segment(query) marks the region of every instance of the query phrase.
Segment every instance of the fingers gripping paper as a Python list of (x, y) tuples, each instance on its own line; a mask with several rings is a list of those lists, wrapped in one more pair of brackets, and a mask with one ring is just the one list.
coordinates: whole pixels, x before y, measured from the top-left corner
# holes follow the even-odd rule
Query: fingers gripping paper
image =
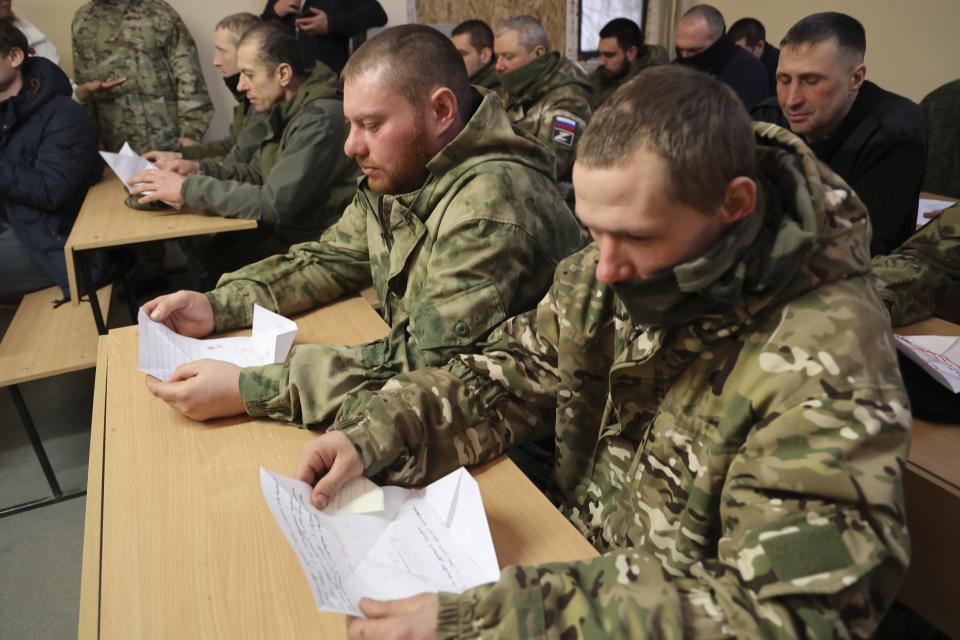
[(297, 326), (295, 322), (272, 312), (258, 305), (254, 305), (252, 335), (248, 337), (237, 337), (213, 339), (196, 339), (179, 335), (161, 323), (151, 320), (141, 309), (138, 315), (139, 335), (139, 348), (138, 369), (161, 380), (169, 380), (176, 368), (183, 364), (203, 359), (211, 359), (229, 362), (241, 367), (266, 365), (285, 361), (297, 333)]
[[(125, 186), (128, 192), (134, 185), (130, 180), (142, 171), (157, 170), (156, 166), (141, 156), (134, 152), (127, 142), (122, 147), (118, 153), (99, 151), (100, 155)], [(163, 201), (166, 204), (176, 209), (180, 209), (182, 205)], [(145, 192), (141, 195), (150, 195), (151, 192)]]
[(381, 511), (362, 514), (336, 510), (332, 505), (319, 511), (310, 504), (311, 487), (305, 483), (260, 469), (261, 487), (267, 504), (296, 554), (306, 575), (318, 610), (359, 615), (358, 603), (361, 597), (389, 600), (407, 597), (426, 592), (460, 592), (498, 579), (500, 573), (477, 482), (462, 468), (421, 490), (409, 490), (396, 487), (382, 487), (383, 506)]

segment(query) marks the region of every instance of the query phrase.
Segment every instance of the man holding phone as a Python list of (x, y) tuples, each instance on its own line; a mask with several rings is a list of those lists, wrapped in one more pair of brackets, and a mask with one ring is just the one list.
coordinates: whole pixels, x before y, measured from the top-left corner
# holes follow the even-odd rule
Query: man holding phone
[(350, 38), (364, 33), (370, 28), (384, 26), (388, 20), (386, 14), (377, 0), (268, 0), (261, 17), (265, 20), (278, 20), (295, 33), (304, 62), (311, 69), (316, 61), (322, 62), (339, 75), (349, 55)]

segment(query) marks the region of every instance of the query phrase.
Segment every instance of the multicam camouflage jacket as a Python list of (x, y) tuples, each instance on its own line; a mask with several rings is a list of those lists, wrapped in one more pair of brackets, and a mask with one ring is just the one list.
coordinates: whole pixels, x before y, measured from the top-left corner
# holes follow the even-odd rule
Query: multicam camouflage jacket
[(364, 392), (345, 400), (336, 424), (360, 450), (366, 475), (388, 483), (424, 484), (456, 467), (490, 460), (517, 443), (552, 435), (557, 446), (554, 470), (559, 508), (602, 555), (585, 561), (505, 568), (499, 581), (457, 595), (441, 594), (438, 637), (581, 638), (702, 638), (869, 637), (896, 594), (909, 560), (901, 482), (907, 457), (910, 414), (898, 369), (888, 317), (869, 281), (869, 224), (862, 202), (790, 132), (766, 124), (757, 130), (761, 198), (747, 260), (728, 255), (726, 237), (703, 257), (673, 269), (678, 278), (714, 273), (715, 282), (687, 293), (734, 301), (687, 323), (653, 325), (634, 322), (619, 294), (594, 278), (598, 252), (593, 244), (560, 264), (550, 291), (535, 310), (511, 319), (491, 334), (482, 352), (455, 357), (442, 369), (426, 368), (396, 377), (377, 392)]
[(182, 157), (189, 160), (217, 159), (228, 155), (234, 147), (246, 150), (242, 161), (248, 161), (259, 145), (267, 131), (265, 123), (266, 114), (257, 112), (244, 96), (235, 106), (228, 135), (220, 140), (187, 146), (181, 149)]
[(343, 115), (342, 94), (337, 76), (324, 64), (317, 64), (312, 73), (290, 101), (282, 101), (271, 108), (265, 120), (264, 133), (255, 152), (246, 163), (242, 158), (250, 154), (247, 148), (236, 145), (226, 157), (203, 160), (200, 164), (203, 175), (188, 176), (180, 191), (186, 205), (227, 216), (256, 219), (268, 227), (284, 246), (315, 239), (338, 219), (356, 192), (356, 177), (359, 171), (355, 162), (344, 154), (343, 147), (348, 131)]
[(915, 234), (911, 238), (889, 255), (873, 257), (873, 269), (877, 288), (883, 301), (889, 309), (893, 326), (897, 327), (916, 322), (931, 316), (947, 301), (948, 295), (960, 291), (960, 204), (944, 211)]
[(218, 330), (249, 325), (254, 302), (288, 315), (305, 310), (374, 285), (383, 317), (392, 330), (385, 339), (360, 346), (301, 345), (295, 348), (286, 364), (243, 369), (239, 387), (248, 412), (312, 426), (329, 426), (345, 395), (356, 390), (377, 388), (396, 374), (423, 366), (438, 366), (457, 353), (470, 350), (508, 316), (533, 308), (548, 288), (556, 264), (584, 245), (584, 234), (553, 183), (552, 157), (535, 142), (514, 132), (495, 94), (488, 92), (461, 133), (428, 162), (429, 177), (419, 190), (401, 195), (377, 195), (362, 178), (356, 197), (341, 219), (316, 242), (295, 245), (287, 255), (276, 256), (224, 276), (216, 289), (209, 293)]
[(496, 72), (494, 63), (490, 63), (482, 69), (470, 77), (470, 83), (480, 86), (484, 88), (499, 92), (501, 88), (499, 78)]
[(72, 38), (76, 83), (126, 78), (125, 82), (112, 90), (96, 93), (89, 104), (98, 126), (101, 139), (107, 150), (116, 151), (127, 141), (139, 154), (154, 149), (175, 149), (179, 136), (201, 139), (213, 115), (213, 106), (209, 96), (193, 39), (179, 15), (164, 0), (94, 0), (77, 10), (72, 23)]
[(577, 142), (591, 116), (590, 98), (591, 86), (588, 76), (574, 63), (556, 52), (551, 52), (540, 57), (520, 68), (510, 72), (498, 74), (501, 84), (500, 92), (503, 96), (508, 114), (512, 123), (536, 138), (557, 156), (557, 179), (569, 181), (574, 159), (574, 150)]
[(649, 67), (669, 63), (669, 58), (665, 48), (660, 45), (649, 44), (645, 46), (643, 55), (630, 62), (630, 66), (626, 76), (615, 82), (609, 83), (604, 80), (599, 67), (590, 74), (590, 78), (593, 88), (591, 99), (591, 107), (595, 112), (607, 98), (620, 86), (634, 77), (641, 71)]

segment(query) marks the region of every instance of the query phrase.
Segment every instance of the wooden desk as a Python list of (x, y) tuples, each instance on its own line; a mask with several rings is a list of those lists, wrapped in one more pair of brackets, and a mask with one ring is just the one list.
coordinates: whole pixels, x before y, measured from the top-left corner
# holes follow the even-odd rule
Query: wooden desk
[(122, 246), (152, 241), (172, 239), (257, 228), (255, 220), (222, 217), (185, 207), (179, 211), (155, 212), (134, 210), (124, 204), (126, 193), (120, 180), (110, 172), (104, 179), (90, 189), (83, 204), (65, 245), (65, 257), (72, 304), (77, 304), (79, 300), (76, 269), (76, 252), (94, 249)]
[(947, 196), (935, 194), (927, 192), (920, 192), (920, 198), (926, 199), (939, 200), (947, 202), (955, 202), (959, 199)]
[[(957, 578), (960, 573), (960, 550), (957, 545), (960, 540), (960, 425), (939, 425), (915, 419), (913, 423), (911, 448), (904, 483), (908, 525), (911, 541), (911, 565), (898, 598), (951, 637), (960, 637), (960, 589)], [(960, 335), (960, 326), (938, 318), (931, 318), (896, 330), (903, 335)], [(930, 384), (940, 384), (931, 378)]]
[[(315, 437), (313, 433), (272, 421), (237, 418), (201, 424), (188, 421), (145, 391), (142, 374), (136, 372), (136, 327), (127, 327), (100, 338), (91, 441), (79, 627), (79, 638), (344, 638), (344, 616), (317, 612), (300, 565), (261, 496), (258, 466), (292, 475), (302, 444)], [(506, 458), (473, 471), (480, 484), (500, 565), (589, 558), (597, 553)], [(356, 343), (383, 335), (387, 328), (367, 304), (357, 298), (323, 308), (299, 319), (298, 342)]]

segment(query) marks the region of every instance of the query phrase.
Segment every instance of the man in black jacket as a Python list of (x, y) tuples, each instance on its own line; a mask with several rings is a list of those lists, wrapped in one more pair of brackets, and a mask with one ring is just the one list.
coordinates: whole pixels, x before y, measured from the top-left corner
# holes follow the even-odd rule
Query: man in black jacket
[(0, 22), (0, 177), (0, 299), (8, 300), (55, 283), (67, 294), (67, 279), (63, 247), (89, 186), (98, 180), (102, 172), (95, 124), (80, 106), (71, 99), (72, 88), (67, 77), (54, 63), (42, 57), (27, 57), (28, 41), (23, 33), (6, 21)]
[(692, 67), (716, 77), (733, 89), (748, 110), (768, 96), (768, 83), (764, 66), (757, 58), (736, 45), (725, 33), (726, 28), (724, 19), (719, 10), (709, 4), (698, 4), (687, 11), (677, 24), (675, 42), (677, 57), (675, 63)]
[(387, 21), (386, 14), (377, 0), (268, 0), (261, 16), (263, 20), (279, 20), (295, 33), (305, 65), (310, 71), (317, 60), (324, 63), (337, 74), (341, 72), (349, 55), (349, 38), (365, 33), (368, 29), (385, 25)]
[(866, 204), (872, 225), (871, 251), (873, 255), (887, 254), (904, 242), (914, 232), (918, 201), (926, 164), (926, 133), (921, 111), (916, 104), (907, 99), (882, 89), (865, 79), (865, 31), (857, 20), (841, 13), (828, 12), (810, 15), (793, 26), (782, 41), (777, 77), (777, 98), (764, 101), (752, 111), (753, 119), (787, 126), (806, 140), (817, 157), (844, 178)]

